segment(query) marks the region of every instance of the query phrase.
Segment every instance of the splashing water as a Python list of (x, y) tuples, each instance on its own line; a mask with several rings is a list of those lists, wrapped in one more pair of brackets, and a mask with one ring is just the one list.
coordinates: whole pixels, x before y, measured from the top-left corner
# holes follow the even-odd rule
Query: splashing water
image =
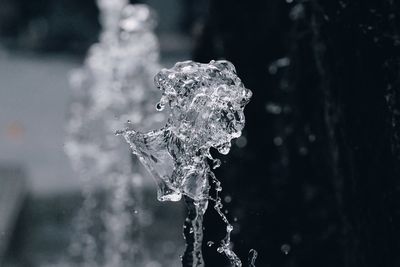
[[(183, 266), (204, 266), (201, 248), (203, 236), (203, 217), (208, 205), (209, 200), (213, 200), (215, 209), (226, 224), (226, 235), (217, 250), (225, 254), (233, 266), (242, 266), (241, 261), (232, 250), (230, 237), (233, 227), (221, 210), (223, 205), (218, 194), (223, 188), (210, 169), (207, 159), (213, 160), (214, 169), (220, 165), (220, 161), (211, 157), (210, 147), (216, 148), (220, 153), (225, 154), (229, 152), (232, 139), (240, 137), (245, 121), (243, 110), (250, 99), (252, 94), (250, 90), (246, 89), (236, 74), (234, 66), (229, 61), (221, 60), (203, 64), (190, 61), (176, 63), (173, 68), (161, 70), (155, 77), (155, 84), (162, 92), (161, 101), (156, 105), (159, 111), (167, 109), (169, 114), (167, 123), (163, 128), (143, 133), (133, 129), (131, 123), (126, 130), (117, 132), (117, 134), (123, 135), (134, 153), (146, 167), (154, 177), (158, 186), (158, 200), (163, 201), (178, 201), (184, 196), (188, 209), (188, 216), (185, 223), (184, 232), (187, 243), (186, 251), (182, 258)], [(216, 194), (215, 199), (209, 195), (210, 187), (210, 181), (216, 185)]]
[[(76, 239), (71, 246), (73, 251), (82, 259), (84, 266), (129, 266), (134, 262), (138, 263), (143, 255), (138, 239), (141, 221), (138, 214), (132, 214), (131, 210), (141, 210), (141, 175), (137, 167), (132, 170), (130, 157), (121, 141), (115, 138), (113, 133), (129, 118), (145, 130), (162, 120), (162, 114), (157, 114), (153, 109), (155, 103), (150, 102), (158, 93), (152, 83), (152, 78), (160, 67), (158, 63), (158, 43), (153, 31), (155, 24), (153, 12), (146, 5), (129, 5), (127, 0), (97, 0), (100, 11), (100, 21), (103, 28), (99, 43), (93, 45), (90, 49), (83, 68), (75, 72), (72, 76), (73, 99), (70, 109), (70, 116), (67, 126), (67, 137), (65, 148), (74, 168), (85, 181), (83, 190), (84, 196), (83, 205), (78, 216)], [(95, 193), (98, 183), (106, 194), (105, 204), (101, 203)]]
[(255, 267), (255, 262), (257, 258), (258, 254), (256, 250), (252, 249), (249, 252), (248, 262), (248, 266), (251, 267)]

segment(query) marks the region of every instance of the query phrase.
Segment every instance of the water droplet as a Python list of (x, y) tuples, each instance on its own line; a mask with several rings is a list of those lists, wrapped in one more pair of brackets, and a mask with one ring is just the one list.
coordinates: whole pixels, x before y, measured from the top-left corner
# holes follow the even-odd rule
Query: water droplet
[(276, 137), (273, 139), (273, 143), (277, 146), (281, 146), (283, 143), (283, 139), (282, 138), (278, 136), (279, 137)]
[(268, 69), (270, 74), (276, 74), (279, 69), (279, 68), (283, 68), (289, 66), (290, 64), (290, 59), (288, 57), (284, 57), (277, 60), (270, 64), (269, 69)]
[(219, 159), (214, 159), (213, 162), (212, 168), (215, 169), (219, 167), (220, 167), (221, 163), (221, 160)]
[(214, 242), (212, 241), (208, 241), (207, 243), (208, 247), (210, 247), (214, 245)]
[(217, 149), (220, 153), (225, 155), (229, 153), (231, 145), (231, 144), (232, 143), (229, 142), (225, 143), (217, 147)]
[(277, 104), (272, 102), (268, 102), (265, 107), (267, 112), (271, 114), (272, 114), (276, 115), (281, 114), (282, 110), (282, 107), (281, 106)]
[(221, 192), (222, 190), (222, 188), (220, 184), (217, 184), (216, 186), (216, 190), (217, 192)]
[(255, 267), (255, 262), (257, 258), (258, 254), (256, 250), (252, 249), (250, 249), (248, 257), (248, 263), (249, 267)]
[(160, 103), (162, 102), (158, 102), (156, 105), (156, 110), (158, 111), (162, 111), (165, 107), (166, 106)]
[(232, 201), (232, 197), (228, 195), (224, 197), (224, 201), (227, 203), (230, 203)]
[(288, 244), (283, 244), (281, 247), (282, 254), (283, 253), (286, 255), (288, 255), (291, 249), (291, 246)]

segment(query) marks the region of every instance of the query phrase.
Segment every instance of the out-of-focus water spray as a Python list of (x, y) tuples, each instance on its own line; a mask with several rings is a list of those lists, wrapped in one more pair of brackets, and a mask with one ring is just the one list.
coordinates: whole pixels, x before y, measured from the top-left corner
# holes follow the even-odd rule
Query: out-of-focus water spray
[[(142, 129), (148, 129), (163, 120), (163, 115), (154, 111), (155, 104), (150, 101), (156, 98), (157, 93), (152, 82), (154, 74), (160, 67), (158, 61), (159, 48), (157, 39), (153, 32), (156, 23), (153, 11), (145, 5), (130, 5), (127, 0), (98, 0), (102, 30), (99, 43), (94, 44), (90, 49), (83, 68), (74, 72), (71, 79), (73, 91), (73, 95), (67, 127), (66, 151), (74, 168), (84, 180), (83, 191), (83, 205), (77, 219), (77, 231), (71, 246), (71, 251), (84, 266), (130, 266), (134, 264), (143, 265), (144, 252), (139, 240), (141, 224), (141, 190), (142, 176), (138, 168), (132, 161), (122, 141), (115, 137), (114, 133), (128, 118)], [(104, 193), (104, 199), (100, 199), (95, 193), (100, 188)]]
[[(228, 258), (232, 266), (242, 267), (242, 262), (232, 249), (231, 234), (233, 227), (221, 210), (222, 204), (219, 193), (222, 189), (220, 182), (216, 178), (210, 168), (207, 160), (213, 160), (213, 168), (220, 166), (220, 160), (211, 158), (210, 147), (216, 148), (220, 153), (225, 154), (229, 152), (232, 139), (240, 137), (245, 121), (243, 110), (253, 94), (246, 88), (237, 76), (234, 66), (228, 61), (220, 61), (212, 61), (208, 64), (202, 64), (189, 61), (176, 63), (173, 68), (161, 70), (155, 77), (156, 86), (161, 90), (163, 94), (156, 108), (161, 111), (166, 108), (169, 114), (168, 121), (163, 128), (143, 133), (133, 129), (130, 123), (127, 129), (117, 133), (124, 136), (130, 145), (133, 152), (147, 168), (154, 177), (158, 185), (158, 199), (162, 201), (179, 201), (183, 195), (188, 208), (188, 215), (184, 227), (184, 233), (187, 245), (182, 260), (183, 266), (205, 266), (201, 250), (203, 238), (203, 218), (210, 199), (214, 202), (214, 207), (226, 225), (226, 235), (217, 250)], [(213, 198), (210, 194), (210, 182), (215, 184), (217, 195)], [(254, 265), (257, 254), (253, 251), (249, 264)]]

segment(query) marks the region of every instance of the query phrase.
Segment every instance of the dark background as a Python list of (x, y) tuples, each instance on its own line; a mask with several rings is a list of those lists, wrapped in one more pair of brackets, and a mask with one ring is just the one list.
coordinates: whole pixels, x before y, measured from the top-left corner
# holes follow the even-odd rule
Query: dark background
[[(305, 266), (400, 267), (400, 32), (400, 4), (393, 0), (302, 0), (233, 0), (185, 1), (174, 1), (180, 8), (179, 18), (173, 23), (162, 23), (162, 18), (170, 18), (168, 11), (173, 12), (175, 8), (156, 1), (148, 1), (164, 9), (158, 34), (173, 31), (190, 38), (192, 60), (207, 62), (212, 59), (225, 58), (233, 62), (244, 84), (254, 92), (253, 99), (246, 108), (246, 125), (243, 136), (228, 156), (221, 156), (224, 164), (215, 172), (223, 185), (223, 196), (229, 195), (233, 200), (225, 204), (230, 220), (236, 223), (233, 235), (234, 249), (245, 262), (248, 251), (253, 247), (259, 254), (256, 265), (260, 267), (275, 266), (290, 267)], [(1, 0), (0, 17), (1, 44), (9, 49), (39, 53), (61, 53), (79, 56), (96, 40), (99, 27), (96, 17), (98, 13), (94, 1), (50, 0), (30, 1)], [(219, 241), (224, 236), (224, 226), (211, 206), (206, 216), (205, 240)], [(211, 247), (204, 245), (206, 266), (226, 267), (226, 260)]]

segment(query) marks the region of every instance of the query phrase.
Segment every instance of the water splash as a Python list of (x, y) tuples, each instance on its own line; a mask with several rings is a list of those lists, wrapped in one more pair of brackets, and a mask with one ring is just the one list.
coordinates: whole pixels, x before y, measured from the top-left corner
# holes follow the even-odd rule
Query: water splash
[(248, 262), (248, 266), (251, 267), (255, 267), (255, 262), (258, 256), (258, 254), (256, 250), (252, 249), (249, 252)]
[[(143, 133), (133, 129), (131, 124), (126, 130), (116, 133), (124, 136), (134, 153), (146, 167), (154, 177), (158, 186), (158, 200), (163, 201), (178, 201), (184, 196), (188, 209), (188, 217), (185, 223), (184, 233), (187, 241), (186, 251), (182, 258), (184, 266), (204, 266), (201, 249), (203, 234), (202, 220), (209, 200), (213, 200), (215, 209), (227, 226), (226, 237), (222, 240), (218, 251), (225, 254), (233, 266), (242, 266), (241, 261), (233, 251), (230, 236), (233, 227), (221, 210), (223, 205), (218, 194), (222, 189), (220, 183), (212, 172), (207, 160), (213, 160), (214, 169), (220, 165), (220, 161), (212, 158), (210, 151), (211, 147), (215, 148), (222, 154), (227, 154), (230, 149), (232, 139), (240, 137), (245, 121), (243, 110), (250, 99), (252, 94), (250, 90), (246, 89), (237, 75), (234, 67), (229, 61), (221, 60), (204, 64), (188, 61), (176, 63), (173, 68), (161, 70), (155, 77), (155, 84), (162, 92), (161, 101), (156, 105), (159, 111), (167, 109), (169, 114), (167, 123), (163, 128)], [(213, 199), (209, 194), (211, 180), (216, 186), (216, 195)]]
[[(158, 63), (158, 41), (153, 32), (155, 24), (153, 11), (145, 5), (130, 5), (127, 0), (98, 0), (102, 30), (99, 43), (93, 45), (90, 49), (83, 68), (74, 72), (71, 78), (73, 99), (70, 109), (70, 115), (67, 125), (67, 137), (65, 148), (74, 168), (85, 181), (83, 190), (84, 198), (83, 205), (78, 216), (76, 239), (71, 246), (84, 265), (93, 266), (126, 266), (139, 263), (144, 256), (138, 240), (141, 224), (139, 214), (132, 214), (131, 210), (141, 210), (141, 175), (137, 166), (132, 169), (132, 162), (122, 142), (114, 137), (114, 132), (129, 118), (143, 129), (153, 127), (157, 122), (162, 121), (162, 116), (153, 110), (154, 104), (150, 100), (156, 97), (157, 91), (152, 84), (153, 76), (160, 67)], [(106, 200), (101, 202), (95, 194), (99, 185), (106, 194)], [(132, 176), (137, 177), (133, 182)]]

